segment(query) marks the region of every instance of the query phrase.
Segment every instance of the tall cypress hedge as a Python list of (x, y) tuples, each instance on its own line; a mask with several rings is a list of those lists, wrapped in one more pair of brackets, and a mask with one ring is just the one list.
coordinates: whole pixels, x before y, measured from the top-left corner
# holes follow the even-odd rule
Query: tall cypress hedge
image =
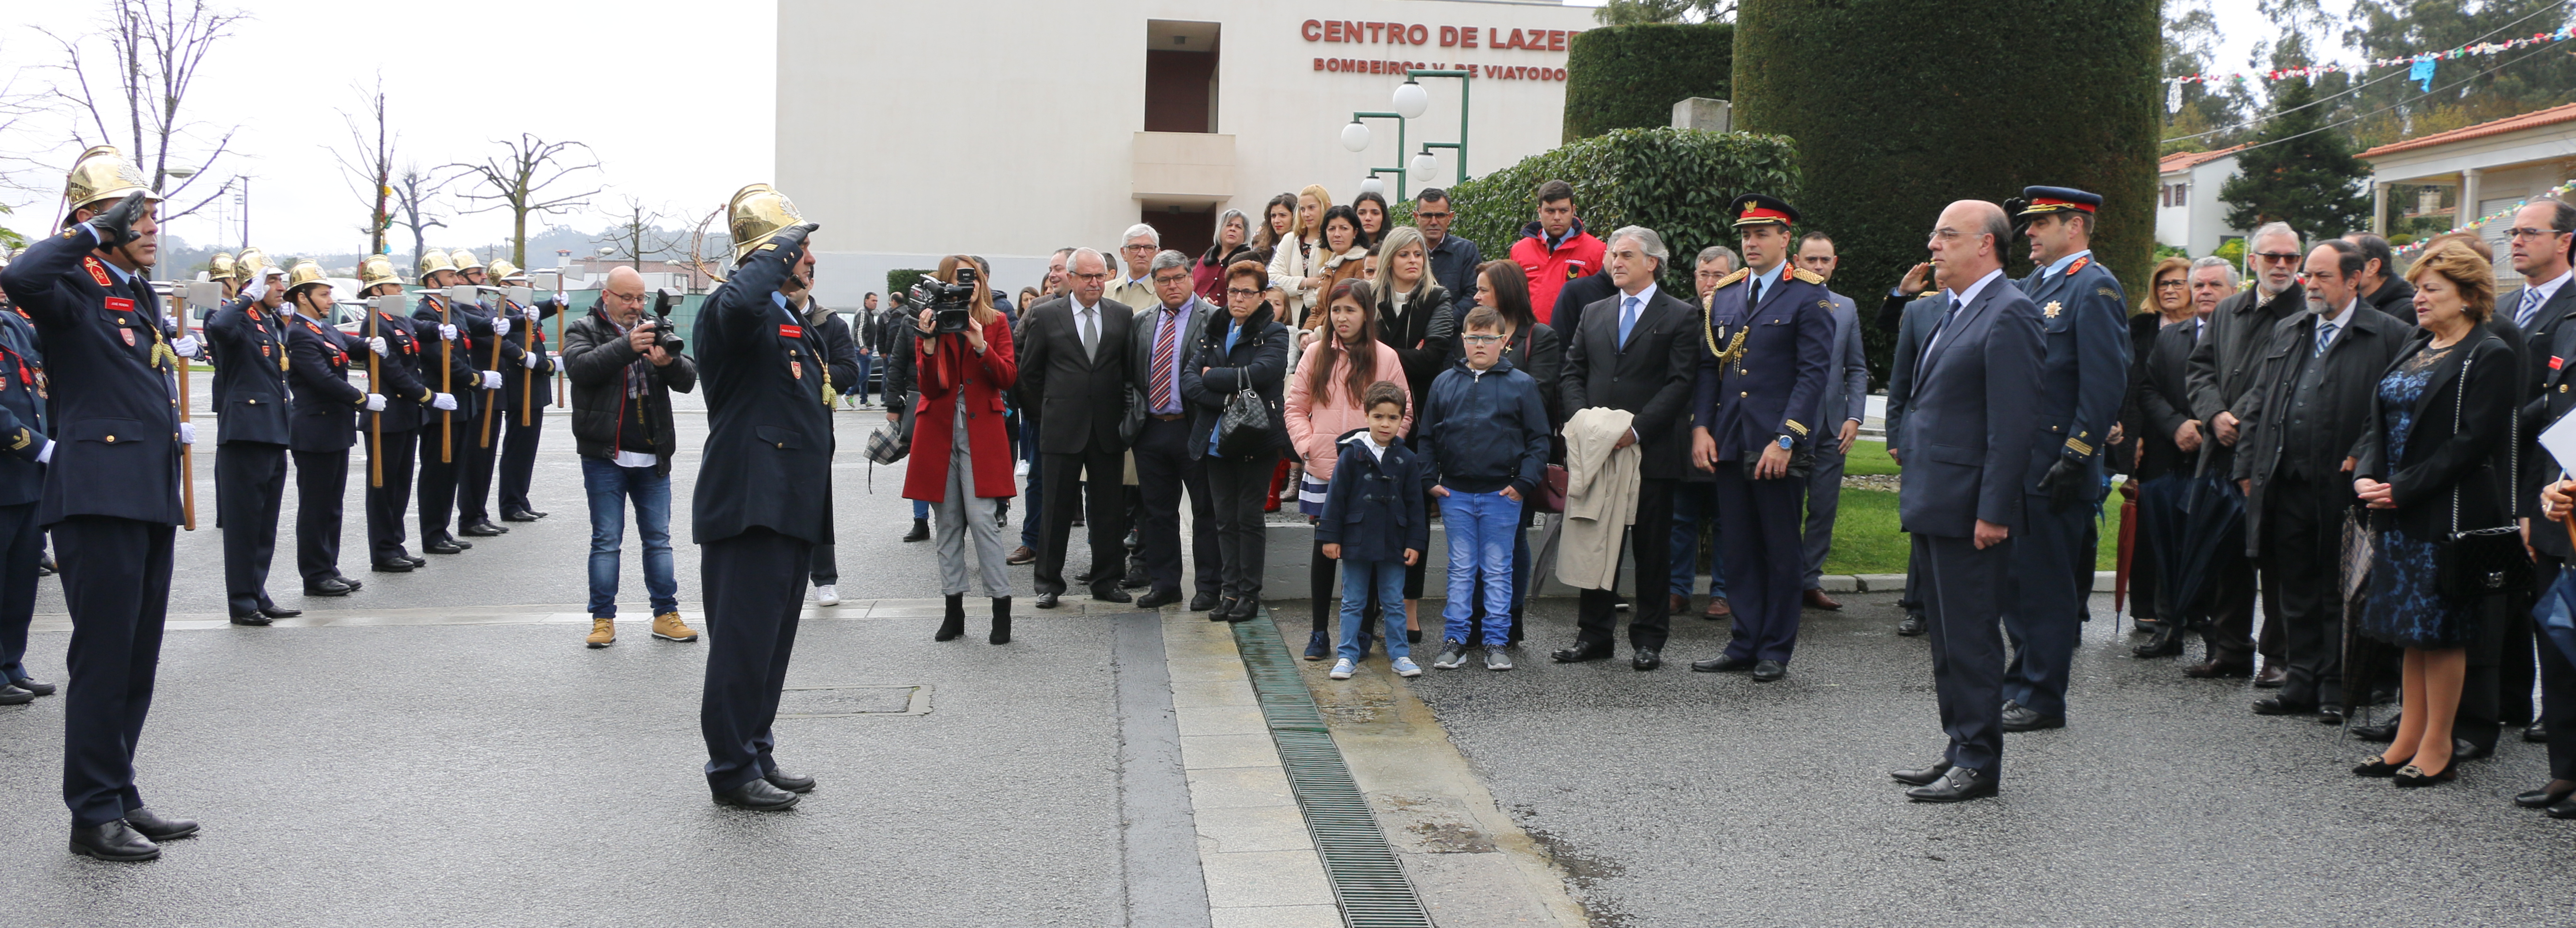
[[(1926, 258), (1925, 238), (1943, 205), (1958, 199), (2003, 200), (2034, 184), (2077, 187), (2106, 197), (2092, 247), (2134, 297), (2141, 295), (2153, 252), (2161, 35), (2159, 4), (2153, 0), (1993, 0), (1973, 7), (1906, 0), (1742, 0), (1738, 15), (1733, 104), (1736, 128), (1794, 137), (1810, 194), (1796, 201), (1806, 228), (1834, 235), (1842, 261), (1832, 288), (1857, 299), (1867, 313), (1910, 265)], [(1871, 364), (1883, 377), (1893, 337), (1871, 331)], [(2027, 272), (2026, 243), (2016, 242), (2010, 273)]]
[[(1606, 239), (1611, 231), (1627, 224), (1656, 229), (1674, 258), (1666, 264), (1662, 286), (1683, 294), (1694, 293), (1691, 260), (1698, 250), (1712, 244), (1734, 245), (1735, 237), (1724, 208), (1739, 193), (1757, 192), (1786, 197), (1797, 197), (1799, 175), (1793, 144), (1785, 137), (1664, 128), (1618, 130), (1574, 142), (1523, 160), (1508, 168), (1447, 188), (1455, 215), (1451, 232), (1476, 242), (1485, 260), (1506, 260), (1524, 225), (1536, 219), (1535, 189), (1546, 180), (1561, 179), (1574, 186), (1579, 215), (1589, 231)], [(1398, 205), (1396, 222), (1410, 222), (1411, 202)]]
[(1672, 104), (1691, 97), (1728, 98), (1731, 87), (1735, 39), (1733, 23), (1645, 24), (1598, 28), (1579, 33), (1570, 43), (1563, 134), (1566, 143), (1618, 129), (1670, 126)]

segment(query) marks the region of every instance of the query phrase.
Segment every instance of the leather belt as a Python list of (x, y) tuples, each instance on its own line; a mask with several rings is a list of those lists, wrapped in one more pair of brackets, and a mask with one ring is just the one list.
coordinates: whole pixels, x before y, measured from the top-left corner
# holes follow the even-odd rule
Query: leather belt
[(1180, 420), (1186, 417), (1182, 414), (1149, 414), (1149, 417), (1155, 420), (1168, 422)]

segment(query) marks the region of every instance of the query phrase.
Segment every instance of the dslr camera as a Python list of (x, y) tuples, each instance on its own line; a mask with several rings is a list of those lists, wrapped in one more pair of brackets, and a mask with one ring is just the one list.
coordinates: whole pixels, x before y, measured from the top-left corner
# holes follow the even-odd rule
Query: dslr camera
[(685, 344), (684, 339), (677, 334), (669, 317), (670, 310), (682, 304), (684, 296), (680, 291), (669, 288), (662, 288), (656, 291), (650, 313), (654, 322), (652, 330), (655, 337), (655, 345), (670, 354), (677, 355), (682, 352)]
[(963, 333), (970, 325), (970, 309), (975, 293), (979, 273), (975, 267), (962, 265), (955, 270), (956, 283), (947, 283), (926, 276), (912, 288), (903, 301), (914, 315), (926, 308), (933, 311), (933, 335)]

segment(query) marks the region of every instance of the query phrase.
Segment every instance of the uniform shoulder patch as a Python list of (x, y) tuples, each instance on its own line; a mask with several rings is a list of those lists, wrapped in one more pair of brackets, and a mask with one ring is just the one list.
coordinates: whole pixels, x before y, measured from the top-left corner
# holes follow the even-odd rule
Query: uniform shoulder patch
[(1739, 268), (1717, 282), (1716, 287), (1721, 288), (1734, 284), (1748, 277), (1750, 273), (1749, 268)]
[(2097, 288), (2097, 295), (2107, 298), (2117, 299), (2119, 295), (2111, 288), (2107, 287)]
[(110, 287), (112, 284), (104, 265), (94, 256), (83, 257), (83, 266), (95, 283), (102, 287)]
[(1824, 278), (1807, 269), (1802, 267), (1794, 269), (1793, 274), (1797, 280), (1811, 284), (1824, 284)]
[(2092, 255), (2086, 255), (2077, 258), (2075, 262), (2069, 266), (2066, 273), (2070, 275), (2082, 270), (2092, 262)]

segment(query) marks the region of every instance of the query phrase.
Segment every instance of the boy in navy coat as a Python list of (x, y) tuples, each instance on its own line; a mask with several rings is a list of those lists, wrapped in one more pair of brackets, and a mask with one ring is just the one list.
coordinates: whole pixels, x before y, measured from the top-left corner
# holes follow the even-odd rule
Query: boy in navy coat
[(1403, 625), (1403, 588), (1406, 568), (1418, 562), (1427, 548), (1428, 526), (1422, 487), (1427, 483), (1424, 465), (1398, 438), (1409, 395), (1393, 382), (1379, 381), (1362, 395), (1370, 427), (1364, 432), (1355, 430), (1339, 439), (1341, 450), (1317, 532), (1324, 556), (1342, 561), (1344, 591), (1337, 662), (1329, 673), (1332, 679), (1350, 679), (1361, 655), (1362, 615), (1371, 595), (1376, 595), (1386, 626), (1382, 633), (1394, 671), (1405, 678), (1420, 675), (1420, 668), (1411, 660)]

